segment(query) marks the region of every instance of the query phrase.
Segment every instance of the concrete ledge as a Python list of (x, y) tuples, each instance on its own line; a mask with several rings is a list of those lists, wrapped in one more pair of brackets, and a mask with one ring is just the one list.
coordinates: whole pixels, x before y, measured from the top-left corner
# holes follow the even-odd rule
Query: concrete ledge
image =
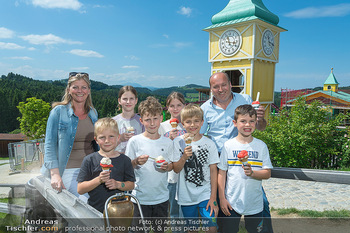
[[(68, 223), (71, 226), (83, 226), (90, 229), (93, 229), (97, 227), (104, 226), (104, 219), (102, 213), (101, 213), (89, 205), (85, 203), (72, 194), (66, 190), (63, 190), (59, 193), (51, 187), (50, 180), (42, 176), (37, 177), (33, 178), (27, 183), (31, 183), (40, 193), (52, 206)], [(93, 232), (106, 232), (99, 230), (101, 229), (97, 229)], [(76, 231), (79, 232), (79, 230)]]
[(350, 185), (350, 172), (344, 171), (324, 170), (312, 169), (294, 168), (290, 168), (278, 167), (271, 170), (271, 177), (275, 178), (290, 179), (303, 180), (307, 181), (324, 182), (331, 183), (346, 184)]

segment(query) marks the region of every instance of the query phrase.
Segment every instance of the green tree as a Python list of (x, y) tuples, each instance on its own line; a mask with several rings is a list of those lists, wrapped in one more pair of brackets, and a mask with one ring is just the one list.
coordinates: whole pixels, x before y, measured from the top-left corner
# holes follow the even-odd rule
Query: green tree
[(20, 102), (17, 107), (22, 115), (23, 116), (16, 119), (19, 120), (21, 132), (27, 136), (31, 139), (35, 139), (42, 138), (45, 134), (46, 129), (46, 125), (49, 114), (51, 108), (49, 104), (44, 101), (40, 99), (37, 99), (34, 97), (30, 98), (26, 98), (26, 102)]
[(265, 142), (268, 146), (271, 159), (274, 165), (280, 167), (318, 168), (339, 167), (339, 160), (342, 154), (342, 144), (344, 136), (344, 132), (339, 131), (337, 128), (346, 116), (342, 114), (332, 117), (330, 113), (330, 109), (322, 107), (321, 103), (317, 101), (307, 104), (304, 99), (299, 98), (290, 110), (283, 108), (279, 115), (271, 115), (268, 125), (264, 131), (256, 131), (254, 135)]

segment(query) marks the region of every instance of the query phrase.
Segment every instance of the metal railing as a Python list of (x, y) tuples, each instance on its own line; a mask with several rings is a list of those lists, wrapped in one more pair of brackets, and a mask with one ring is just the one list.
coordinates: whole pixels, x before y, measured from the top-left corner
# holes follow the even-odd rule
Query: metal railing
[(9, 158), (10, 168), (12, 172), (16, 172), (23, 171), (27, 170), (30, 165), (34, 163), (39, 163), (39, 166), (43, 165), (42, 164), (44, 152), (44, 139), (38, 139), (36, 140), (24, 141), (20, 142), (10, 143), (8, 144)]

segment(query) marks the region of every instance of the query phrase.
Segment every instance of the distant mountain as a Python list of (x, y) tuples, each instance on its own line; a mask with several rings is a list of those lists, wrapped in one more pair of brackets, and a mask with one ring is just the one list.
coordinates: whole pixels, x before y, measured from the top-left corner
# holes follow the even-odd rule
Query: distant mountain
[[(19, 128), (19, 122), (16, 118), (21, 116), (16, 106), (30, 97), (34, 97), (41, 99), (50, 104), (61, 100), (65, 88), (67, 84), (67, 79), (42, 81), (23, 76), (19, 74), (10, 73), (7, 75), (2, 75), (0, 78), (0, 102), (0, 133), (7, 133)], [(91, 80), (92, 96), (94, 107), (98, 110), (99, 117), (114, 116), (117, 114), (117, 98), (119, 90), (122, 86), (120, 85), (108, 85), (102, 82)], [(156, 97), (162, 104), (164, 107), (167, 96), (173, 91), (177, 91), (182, 93), (187, 97), (187, 93), (198, 93), (194, 88), (207, 88), (207, 87), (191, 84), (181, 87), (158, 88), (152, 87), (143, 87), (137, 84), (134, 86), (138, 93), (138, 97), (139, 103), (148, 97), (147, 96), (152, 95)], [(196, 101), (198, 98), (191, 95), (188, 99), (188, 101)]]
[(143, 86), (137, 83), (126, 83), (123, 85), (128, 85), (132, 86), (136, 88), (137, 87), (141, 87), (146, 88), (152, 91), (159, 89), (160, 89), (160, 88), (149, 86)]
[(179, 86), (175, 86), (167, 88), (161, 88), (154, 91), (151, 93), (158, 95), (164, 96), (168, 96), (171, 92), (176, 91), (181, 93), (185, 95), (188, 93), (197, 93), (199, 92), (195, 89), (198, 88), (210, 88), (208, 87), (202, 86), (194, 84), (189, 84), (181, 87)]

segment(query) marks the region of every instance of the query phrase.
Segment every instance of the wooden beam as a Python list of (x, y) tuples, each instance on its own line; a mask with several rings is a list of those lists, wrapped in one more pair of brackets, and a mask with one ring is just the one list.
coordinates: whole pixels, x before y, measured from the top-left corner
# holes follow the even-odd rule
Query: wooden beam
[(278, 167), (271, 170), (271, 177), (275, 178), (290, 179), (304, 180), (308, 181), (323, 182), (331, 183), (346, 184), (350, 184), (350, 172), (343, 171), (325, 170), (312, 169), (296, 168), (290, 168)]

